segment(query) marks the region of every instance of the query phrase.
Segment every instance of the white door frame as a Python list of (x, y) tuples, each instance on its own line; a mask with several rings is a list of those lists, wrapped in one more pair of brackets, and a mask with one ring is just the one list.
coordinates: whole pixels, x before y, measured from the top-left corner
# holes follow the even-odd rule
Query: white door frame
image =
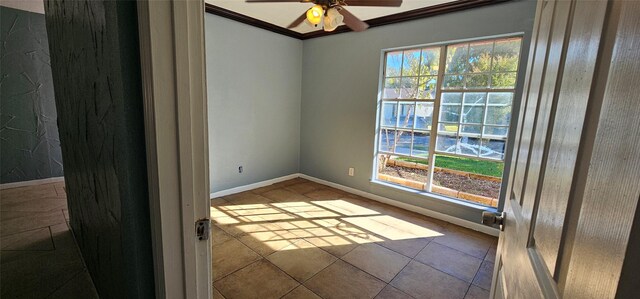
[(209, 183), (207, 113), (204, 36), (204, 0), (172, 0), (160, 1), (146, 0), (138, 2), (138, 16), (145, 117), (145, 132), (148, 167), (150, 211), (156, 293), (156, 298), (211, 298), (211, 265), (210, 240), (198, 241), (195, 235), (195, 220), (209, 218)]

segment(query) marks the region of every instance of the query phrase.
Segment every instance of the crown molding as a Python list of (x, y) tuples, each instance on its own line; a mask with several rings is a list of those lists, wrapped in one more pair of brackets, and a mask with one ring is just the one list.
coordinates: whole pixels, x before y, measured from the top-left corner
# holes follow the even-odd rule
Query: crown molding
[(295, 31), (272, 24), (258, 19), (216, 6), (209, 3), (205, 3), (205, 11), (212, 14), (216, 15), (239, 22), (280, 34), (294, 38), (299, 39), (303, 39), (303, 34)]
[[(399, 13), (371, 19), (365, 21), (371, 28), (434, 16), (489, 5), (506, 2), (512, 0), (458, 0)], [(207, 3), (205, 3), (205, 8), (206, 12), (246, 24), (263, 29), (294, 38), (302, 40), (338, 34), (352, 31), (347, 26), (341, 25), (331, 32), (321, 31), (322, 30), (305, 33), (301, 33), (285, 28), (248, 16)]]

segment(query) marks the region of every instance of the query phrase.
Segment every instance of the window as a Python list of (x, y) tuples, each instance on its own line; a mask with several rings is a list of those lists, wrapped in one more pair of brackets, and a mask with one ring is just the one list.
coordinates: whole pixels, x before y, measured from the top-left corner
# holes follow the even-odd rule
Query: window
[(378, 155), (377, 179), (492, 206), (497, 205), (514, 96), (521, 41), (521, 37), (515, 37), (386, 52), (381, 97), (377, 151)]

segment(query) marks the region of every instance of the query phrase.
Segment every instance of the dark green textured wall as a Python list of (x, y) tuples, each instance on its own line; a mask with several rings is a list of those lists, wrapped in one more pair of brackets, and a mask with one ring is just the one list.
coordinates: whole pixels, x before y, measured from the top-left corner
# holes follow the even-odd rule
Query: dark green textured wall
[(0, 6), (0, 183), (7, 183), (63, 176), (62, 157), (56, 122), (56, 111), (44, 15)]
[(86, 0), (67, 1), (61, 0), (45, 0), (46, 22), (49, 39), (61, 145), (64, 161), (71, 227), (98, 292), (102, 298), (154, 298), (153, 271), (148, 200), (142, 95), (136, 9), (136, 1)]

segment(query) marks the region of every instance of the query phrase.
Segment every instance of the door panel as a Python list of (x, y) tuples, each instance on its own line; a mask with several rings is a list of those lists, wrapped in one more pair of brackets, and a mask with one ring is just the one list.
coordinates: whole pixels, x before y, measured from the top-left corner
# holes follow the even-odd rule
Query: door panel
[[(573, 38), (568, 45), (559, 93), (558, 97), (564, 100), (558, 102), (556, 109), (556, 116), (549, 144), (546, 167), (541, 189), (539, 206), (537, 210), (536, 222), (533, 236), (537, 247), (551, 274), (555, 276), (557, 266), (556, 262), (561, 241), (565, 218), (577, 157), (590, 89), (592, 82), (601, 35), (592, 29), (593, 24), (602, 24), (605, 9), (600, 14), (586, 13), (578, 13), (575, 17), (575, 21), (569, 29)], [(583, 3), (576, 3), (573, 9), (582, 10), (586, 8)], [(587, 15), (591, 21), (586, 23)]]
[(574, 0), (570, 1), (540, 1), (536, 17), (537, 30), (532, 39), (532, 54), (528, 66), (523, 98), (512, 161), (515, 165), (507, 183), (510, 196), (505, 205), (505, 216), (497, 252), (491, 298), (614, 298), (617, 290), (634, 217), (639, 214), (640, 184), (640, 108), (637, 101), (640, 90), (640, 52), (637, 47), (640, 42), (640, 2), (619, 0), (607, 1)]
[(536, 45), (536, 49), (532, 63), (531, 70), (531, 76), (526, 84), (529, 86), (528, 93), (523, 96), (525, 113), (521, 123), (520, 136), (514, 149), (517, 153), (515, 172), (512, 190), (515, 195), (519, 200), (519, 205), (521, 202), (523, 189), (527, 171), (530, 145), (535, 119), (541, 83), (544, 78), (545, 65), (548, 49), (548, 42), (550, 35), (550, 29), (553, 18), (553, 11), (555, 6), (555, 2), (546, 1), (542, 6), (539, 29), (537, 39), (531, 41)]
[(546, 156), (546, 149), (548, 136), (553, 131), (548, 131), (548, 127), (554, 123), (554, 116), (557, 92), (559, 87), (557, 83), (559, 75), (561, 76), (561, 65), (563, 62), (565, 46), (565, 36), (570, 8), (573, 2), (567, 1), (556, 1), (554, 6), (552, 24), (550, 30), (550, 41), (548, 47), (547, 57), (544, 63), (545, 69), (542, 81), (542, 85), (538, 94), (539, 100), (532, 137), (525, 184), (521, 199), (523, 216), (527, 226), (535, 226), (531, 221), (537, 200), (539, 181), (545, 170), (544, 164)]

